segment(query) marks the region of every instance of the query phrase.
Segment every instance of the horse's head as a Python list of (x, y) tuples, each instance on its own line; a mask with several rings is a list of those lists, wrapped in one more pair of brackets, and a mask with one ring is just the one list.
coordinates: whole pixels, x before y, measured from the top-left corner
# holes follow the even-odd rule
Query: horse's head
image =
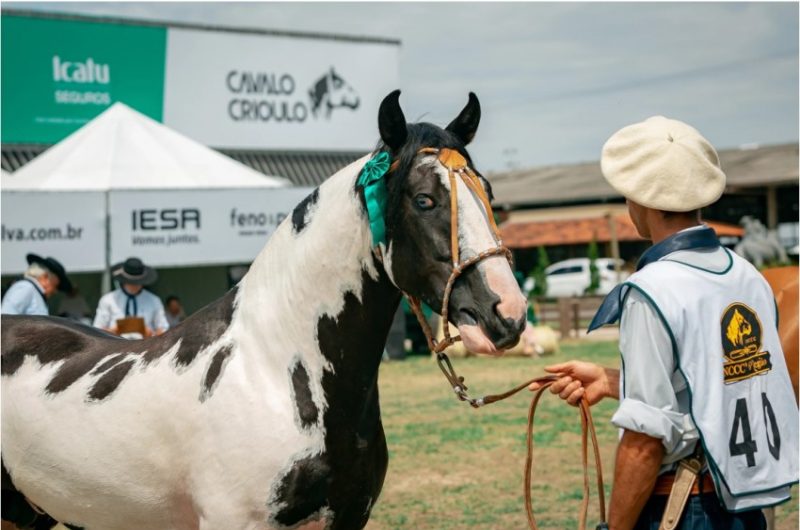
[[(399, 90), (385, 97), (379, 111), (379, 127), (382, 140), (379, 150), (387, 152), (391, 156), (392, 168), (386, 177), (387, 195), (385, 211), (386, 242), (382, 250), (386, 272), (398, 288), (422, 300), (437, 311), (441, 309), (447, 282), (454, 268), (454, 261), (462, 263), (487, 251), (495, 250), (499, 245), (487, 207), (491, 194), (489, 183), (475, 171), (465, 147), (473, 138), (480, 120), (480, 108), (477, 98), (471, 93), (466, 107), (445, 129), (426, 123), (407, 124), (399, 103)], [(497, 353), (516, 344), (525, 325), (526, 301), (519, 289), (505, 255), (496, 253), (466, 268), (453, 285), (447, 308), (449, 318), (457, 327), (466, 347), (471, 351), (482, 353)], [(442, 158), (448, 158), (467, 164), (475, 179), (460, 176), (453, 178)], [(452, 226), (457, 226), (457, 256), (455, 261), (451, 234)], [(451, 215), (452, 183), (456, 188), (455, 222)]]
[(338, 75), (332, 67), (327, 75), (328, 85), (328, 101), (330, 107), (347, 107), (353, 109), (357, 109), (360, 102), (359, 98), (354, 89), (339, 75)]

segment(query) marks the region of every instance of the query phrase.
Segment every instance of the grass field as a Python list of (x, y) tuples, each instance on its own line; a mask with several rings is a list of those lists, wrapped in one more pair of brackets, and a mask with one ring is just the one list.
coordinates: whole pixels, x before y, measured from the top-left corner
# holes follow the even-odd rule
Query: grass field
[[(505, 401), (475, 410), (456, 399), (435, 363), (426, 357), (414, 357), (406, 361), (386, 363), (381, 367), (380, 382), (382, 414), (390, 455), (389, 467), (382, 494), (373, 510), (368, 530), (421, 529), (527, 529), (523, 503), (523, 478), (526, 416), (531, 394), (526, 391)], [(582, 491), (580, 452), (580, 427), (577, 411), (548, 393), (540, 404), (535, 432), (533, 500), (540, 528), (576, 529)], [(607, 366), (618, 366), (616, 343), (563, 344), (561, 354), (541, 360), (522, 358), (478, 358), (454, 360), (456, 370), (464, 376), (474, 396), (500, 392), (542, 373), (544, 364), (572, 358), (591, 360)], [(592, 408), (601, 446), (606, 488), (610, 490), (617, 431), (609, 422), (617, 403), (608, 399)], [(798, 529), (797, 488), (791, 502), (778, 508), (778, 530)], [(593, 528), (597, 521), (597, 496), (593, 490), (588, 528)]]

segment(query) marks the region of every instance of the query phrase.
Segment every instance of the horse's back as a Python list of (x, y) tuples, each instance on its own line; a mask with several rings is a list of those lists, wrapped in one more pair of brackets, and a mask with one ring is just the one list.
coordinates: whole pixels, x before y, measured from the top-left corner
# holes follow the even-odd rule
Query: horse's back
[(762, 272), (774, 293), (779, 315), (779, 333), (781, 342), (796, 398), (798, 397), (798, 342), (800, 338), (798, 331), (798, 300), (800, 296), (800, 282), (798, 276), (799, 270), (797, 266), (766, 269)]
[(3, 315), (0, 319), (0, 350), (2, 362), (1, 375), (13, 375), (23, 363), (26, 356), (35, 356), (41, 364), (60, 361), (80, 352), (85, 351), (98, 343), (113, 342), (124, 340), (98, 329), (57, 317), (10, 315)]

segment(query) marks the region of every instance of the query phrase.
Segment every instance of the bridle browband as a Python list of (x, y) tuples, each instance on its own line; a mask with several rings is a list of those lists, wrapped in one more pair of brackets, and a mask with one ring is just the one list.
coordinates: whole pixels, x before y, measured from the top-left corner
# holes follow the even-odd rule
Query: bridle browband
[[(458, 375), (444, 350), (460, 340), (460, 336), (451, 336), (449, 330), (448, 310), (450, 296), (455, 282), (468, 268), (490, 257), (502, 255), (513, 265), (513, 257), (511, 251), (503, 245), (490, 202), (478, 177), (462, 155), (456, 149), (425, 147), (418, 150), (418, 154), (437, 155), (437, 160), (447, 169), (450, 186), (450, 207), (452, 270), (444, 290), (441, 314), (444, 338), (437, 341), (422, 311), (420, 298), (403, 292), (425, 335), (429, 349), (436, 355), (437, 363), (459, 400), (464, 401), (475, 408), (503, 400), (516, 394), (533, 383), (541, 385), (532, 399), (529, 409), (526, 441), (527, 447), (524, 494), (527, 520), (531, 530), (538, 530), (532, 509), (531, 490), (531, 477), (533, 461), (533, 428), (536, 408), (542, 394), (557, 378), (553, 376), (545, 376), (530, 380), (503, 393), (474, 398), (469, 395), (463, 377)], [(458, 204), (457, 185), (459, 176), (471, 192), (475, 194), (483, 205), (490, 224), (496, 245), (468, 259), (461, 260), (458, 239)], [(579, 529), (585, 529), (589, 500), (588, 439), (591, 434), (596, 471), (601, 521), (606, 521), (605, 504), (601, 462), (596, 434), (588, 402), (584, 396), (579, 403), (582, 437), (582, 455), (584, 491), (579, 522)], [(399, 165), (399, 159), (390, 164), (388, 172), (395, 171)], [(380, 260), (380, 250), (376, 248)]]

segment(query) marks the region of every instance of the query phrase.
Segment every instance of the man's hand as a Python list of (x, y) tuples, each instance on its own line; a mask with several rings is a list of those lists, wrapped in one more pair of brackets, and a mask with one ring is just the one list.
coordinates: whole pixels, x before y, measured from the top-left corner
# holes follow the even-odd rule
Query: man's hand
[[(545, 371), (555, 374), (558, 378), (550, 387), (550, 391), (565, 400), (571, 405), (576, 406), (584, 395), (589, 404), (593, 405), (605, 397), (619, 398), (619, 370), (605, 368), (593, 363), (578, 361), (570, 361), (568, 362), (545, 367)], [(540, 383), (534, 383), (529, 386), (530, 391), (535, 391), (542, 387)]]

